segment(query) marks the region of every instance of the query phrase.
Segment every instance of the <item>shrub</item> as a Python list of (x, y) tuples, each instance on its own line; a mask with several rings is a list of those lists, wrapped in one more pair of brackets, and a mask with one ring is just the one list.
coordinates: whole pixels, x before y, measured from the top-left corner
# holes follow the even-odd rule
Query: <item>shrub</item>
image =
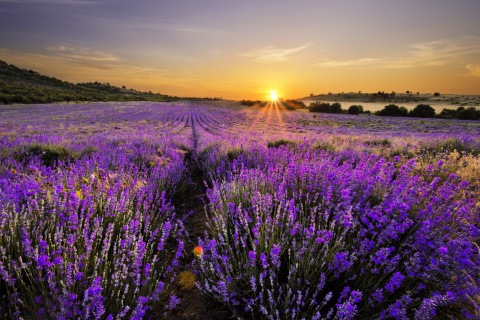
[(433, 108), (429, 105), (423, 104), (418, 104), (414, 109), (409, 112), (409, 116), (413, 117), (428, 118), (434, 118), (435, 116), (435, 109)]
[(470, 107), (460, 111), (458, 114), (458, 118), (462, 120), (475, 120), (480, 119), (480, 110), (478, 110), (474, 107)]
[(331, 107), (329, 103), (317, 102), (313, 103), (311, 103), (309, 107), (309, 112), (316, 112), (329, 113)]
[(440, 113), (438, 116), (439, 118), (450, 119), (458, 118), (458, 114), (457, 110), (452, 109), (448, 109), (444, 108)]
[(252, 106), (257, 105), (255, 104), (259, 104), (262, 102), (259, 100), (255, 101), (249, 100), (242, 100), (240, 101), (241, 105)]
[(342, 111), (341, 104), (337, 102), (336, 102), (332, 104), (330, 109), (331, 111), (331, 113), (342, 113)]
[(396, 105), (392, 104), (391, 104), (386, 106), (381, 110), (376, 112), (377, 115), (382, 116), (383, 116), (404, 117), (408, 115), (408, 110), (404, 107), (400, 107)]
[(361, 105), (354, 105), (350, 106), (348, 110), (348, 114), (352, 114), (357, 115), (364, 112), (363, 110), (363, 106)]
[(316, 103), (311, 103), (309, 107), (309, 112), (313, 112), (332, 113), (342, 113), (343, 111), (341, 107), (341, 104), (337, 102), (332, 104), (328, 103), (320, 102), (314, 102)]
[(302, 108), (307, 108), (303, 101), (293, 100), (283, 100), (285, 101), (279, 100), (279, 103), (284, 106), (287, 110), (294, 110)]

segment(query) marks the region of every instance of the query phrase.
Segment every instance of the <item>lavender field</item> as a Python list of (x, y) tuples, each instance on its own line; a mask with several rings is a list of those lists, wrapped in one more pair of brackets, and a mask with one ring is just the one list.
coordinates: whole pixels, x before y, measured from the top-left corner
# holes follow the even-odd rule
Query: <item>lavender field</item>
[[(184, 303), (178, 290), (185, 290), (185, 275), (191, 275), (198, 291), (216, 301), (235, 319), (479, 319), (480, 311), (480, 122), (471, 121), (322, 114), (313, 115), (305, 110), (288, 111), (273, 103), (264, 108), (246, 107), (230, 101), (201, 102), (182, 101), (166, 103), (105, 103), (11, 106), (0, 106), (0, 317), (9, 319), (158, 319), (180, 316), (178, 310)], [(193, 196), (193, 180), (197, 174), (204, 185), (205, 203), (199, 219), (193, 212), (182, 212), (179, 206)], [(202, 229), (198, 237), (192, 237), (192, 228)], [(200, 219), (203, 226), (192, 225)]]

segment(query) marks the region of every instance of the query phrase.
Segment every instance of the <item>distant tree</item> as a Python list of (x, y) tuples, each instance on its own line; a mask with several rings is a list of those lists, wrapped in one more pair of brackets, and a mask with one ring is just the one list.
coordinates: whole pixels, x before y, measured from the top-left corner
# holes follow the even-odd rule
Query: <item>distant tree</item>
[(410, 91), (408, 90), (405, 92), (408, 94), (410, 94)]
[(458, 114), (458, 118), (462, 120), (475, 120), (480, 119), (480, 110), (478, 110), (474, 107), (470, 107), (460, 111)]
[(439, 118), (450, 119), (458, 118), (458, 114), (457, 110), (449, 109), (444, 108), (440, 113), (438, 116)]
[(440, 95), (440, 93), (439, 92), (435, 92), (434, 95), (434, 97), (439, 97)]
[(332, 104), (328, 103), (321, 102), (317, 102), (315, 103), (311, 103), (309, 107), (309, 111), (311, 112), (332, 113), (343, 113), (343, 111), (341, 107), (341, 104), (337, 102)]
[(408, 115), (408, 111), (406, 107), (402, 106), (400, 107), (399, 108), (399, 115), (397, 116), (406, 117)]
[(394, 104), (391, 104), (386, 106), (381, 110), (375, 113), (378, 115), (381, 116), (387, 116), (400, 117), (407, 116), (408, 114), (408, 110), (404, 107), (400, 107)]
[(331, 113), (342, 113), (342, 111), (341, 104), (337, 102), (336, 102), (331, 105)]
[(431, 118), (435, 117), (435, 110), (430, 105), (424, 104), (418, 104), (414, 109), (410, 111), (409, 116), (414, 117), (427, 118)]
[(357, 115), (361, 113), (363, 113), (363, 106), (361, 105), (351, 105), (348, 110), (348, 114), (352, 114)]
[(320, 102), (310, 103), (309, 110), (311, 112), (315, 112), (330, 113), (331, 107), (332, 106), (328, 103)]

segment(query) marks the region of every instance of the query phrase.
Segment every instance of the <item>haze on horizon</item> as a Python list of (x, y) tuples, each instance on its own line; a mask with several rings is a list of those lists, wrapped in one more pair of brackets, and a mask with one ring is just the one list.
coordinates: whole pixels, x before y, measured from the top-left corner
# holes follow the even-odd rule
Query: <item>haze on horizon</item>
[(467, 94), (480, 94), (480, 0), (413, 0), (397, 1), (375, 0), (346, 0), (342, 1), (312, 0), (297, 1), (277, 0), (256, 1), (204, 0), (153, 1), (101, 0), (0, 0), (0, 60), (72, 82), (100, 81), (136, 89), (180, 96), (222, 97), (228, 99), (267, 99), (271, 90), (276, 90), (281, 98), (299, 98), (315, 93), (359, 91), (372, 92), (410, 91)]

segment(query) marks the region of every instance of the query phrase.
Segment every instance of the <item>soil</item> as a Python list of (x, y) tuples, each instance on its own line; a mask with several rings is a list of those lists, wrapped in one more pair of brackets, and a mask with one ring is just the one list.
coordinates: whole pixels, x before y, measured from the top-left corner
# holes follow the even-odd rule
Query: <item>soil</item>
[[(190, 271), (194, 269), (191, 264), (194, 257), (193, 250), (197, 243), (197, 239), (203, 236), (206, 230), (207, 217), (205, 213), (206, 193), (206, 189), (202, 173), (193, 159), (186, 159), (191, 173), (191, 180), (188, 184), (189, 188), (178, 197), (174, 197), (172, 202), (178, 217), (188, 216), (184, 222), (184, 226), (188, 236), (185, 243), (184, 256), (180, 258), (180, 266), (175, 270), (177, 275), (183, 271)], [(180, 303), (172, 310), (165, 314), (163, 310), (158, 310), (156, 319), (179, 320), (224, 320), (231, 317), (231, 312), (222, 305), (203, 293), (196, 286), (190, 289), (181, 287), (175, 279), (172, 292), (180, 299)]]

